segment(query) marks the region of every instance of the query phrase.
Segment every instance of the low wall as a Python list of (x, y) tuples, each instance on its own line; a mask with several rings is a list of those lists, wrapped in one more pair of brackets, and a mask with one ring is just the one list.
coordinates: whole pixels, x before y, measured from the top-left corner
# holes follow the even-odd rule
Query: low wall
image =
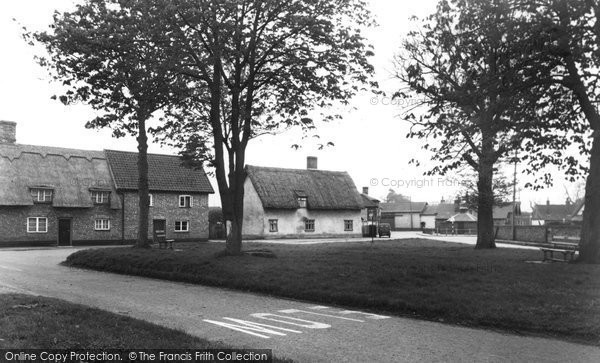
[(554, 240), (579, 240), (581, 226), (563, 225), (524, 226), (515, 226), (515, 238), (513, 238), (512, 226), (508, 225), (506, 226), (496, 226), (496, 239), (503, 240), (512, 240), (528, 242), (548, 243)]

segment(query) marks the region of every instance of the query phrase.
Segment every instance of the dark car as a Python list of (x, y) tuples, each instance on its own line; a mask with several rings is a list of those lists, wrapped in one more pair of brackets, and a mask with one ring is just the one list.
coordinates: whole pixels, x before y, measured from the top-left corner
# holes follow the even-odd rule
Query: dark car
[(378, 229), (378, 233), (379, 237), (381, 237), (386, 236), (391, 238), (391, 229), (390, 224), (386, 223), (380, 223)]

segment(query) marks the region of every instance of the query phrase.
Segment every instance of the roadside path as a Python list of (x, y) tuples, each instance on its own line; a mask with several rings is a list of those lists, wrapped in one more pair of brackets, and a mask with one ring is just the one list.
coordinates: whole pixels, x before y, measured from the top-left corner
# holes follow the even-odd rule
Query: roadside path
[(75, 249), (37, 249), (33, 250), (0, 250), (0, 292), (15, 291), (54, 297), (130, 316), (238, 347), (273, 349), (274, 354), (303, 362), (412, 362), (416, 361), (529, 362), (600, 362), (600, 348), (555, 340), (511, 335), (413, 319), (385, 316), (254, 294), (188, 284), (75, 269), (57, 265)]

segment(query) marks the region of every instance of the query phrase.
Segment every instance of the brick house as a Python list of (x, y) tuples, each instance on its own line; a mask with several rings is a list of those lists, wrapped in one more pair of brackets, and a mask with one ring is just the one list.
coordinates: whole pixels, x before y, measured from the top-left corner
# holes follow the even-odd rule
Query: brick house
[[(113, 244), (132, 243), (137, 237), (137, 154), (117, 151), (95, 151), (16, 144), (16, 122), (0, 121), (0, 246)], [(153, 202), (150, 208), (149, 237), (156, 227), (164, 226), (168, 238), (179, 240), (204, 240), (208, 238), (208, 196), (213, 190), (203, 170), (193, 170), (183, 167), (177, 156), (149, 155), (150, 188)]]
[(264, 238), (268, 239), (285, 238), (348, 237), (358, 237), (362, 236), (361, 225), (361, 211), (363, 207), (362, 199), (352, 179), (347, 172), (321, 170), (317, 170), (317, 158), (309, 157), (307, 161), (307, 169), (294, 169), (250, 166), (246, 165), (247, 177), (244, 184), (244, 216), (242, 233), (244, 238)]

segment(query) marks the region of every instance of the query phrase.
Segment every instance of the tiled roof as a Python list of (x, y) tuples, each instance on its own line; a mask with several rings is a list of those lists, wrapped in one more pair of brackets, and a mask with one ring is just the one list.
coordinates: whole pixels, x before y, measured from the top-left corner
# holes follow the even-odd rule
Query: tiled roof
[(436, 219), (441, 219), (446, 220), (457, 213), (458, 211), (457, 206), (453, 203), (441, 203), (436, 205), (436, 210), (435, 208), (436, 214)]
[(477, 217), (469, 212), (464, 212), (466, 213), (459, 213), (454, 215), (449, 218), (448, 219), (449, 222), (475, 222), (477, 221)]
[(420, 213), (424, 211), (427, 204), (426, 202), (401, 202), (399, 203), (381, 203), (380, 206), (382, 210), (382, 213)]
[(536, 220), (555, 221), (569, 221), (579, 204), (536, 204), (533, 209), (532, 214), (532, 218)]
[(307, 196), (307, 209), (320, 210), (360, 210), (362, 206), (362, 199), (352, 179), (347, 172), (330, 171), (310, 169), (291, 169), (267, 167), (262, 167), (247, 165), (246, 170), (249, 178), (257, 192), (265, 209), (297, 209), (299, 205), (297, 200), (299, 196)]
[[(513, 204), (512, 202), (502, 205), (494, 206), (493, 209), (493, 219), (506, 219), (508, 216), (510, 212), (510, 215), (513, 211)], [(520, 204), (520, 202), (516, 202), (516, 216), (521, 215)]]
[[(37, 187), (45, 187), (53, 190), (52, 206), (57, 207), (82, 208), (93, 207), (90, 190), (99, 189), (115, 191), (106, 159), (103, 152), (17, 144), (0, 144), (0, 205), (11, 206), (25, 206), (34, 204), (29, 189)], [(120, 199), (111, 197), (111, 208), (120, 209)]]
[[(195, 169), (184, 166), (180, 157), (176, 156), (155, 154), (148, 154), (148, 165), (149, 187), (150, 191), (156, 191), (200, 193), (215, 193), (203, 169)], [(104, 150), (116, 185), (117, 190), (138, 190), (138, 176), (137, 157), (138, 153), (109, 150)]]

